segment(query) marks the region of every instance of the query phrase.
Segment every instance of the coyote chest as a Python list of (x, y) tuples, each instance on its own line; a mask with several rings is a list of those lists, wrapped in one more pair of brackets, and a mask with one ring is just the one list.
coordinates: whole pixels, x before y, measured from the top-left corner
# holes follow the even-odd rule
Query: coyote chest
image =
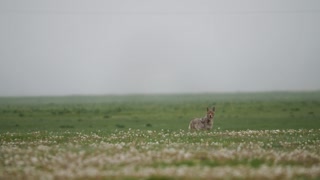
[(189, 130), (211, 130), (213, 126), (213, 122), (215, 111), (215, 107), (214, 107), (211, 109), (207, 108), (207, 115), (202, 118), (196, 118), (192, 120), (191, 121), (189, 125)]

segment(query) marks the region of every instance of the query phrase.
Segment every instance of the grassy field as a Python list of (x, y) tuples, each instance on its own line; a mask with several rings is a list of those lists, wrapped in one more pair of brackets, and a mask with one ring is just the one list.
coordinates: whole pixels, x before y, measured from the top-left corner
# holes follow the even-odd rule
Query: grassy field
[[(136, 95), (114, 96), (77, 96), (55, 97), (14, 97), (0, 98), (0, 179), (145, 179), (299, 179), (320, 179), (320, 92), (273, 92), (271, 93), (197, 94), (173, 95)], [(216, 113), (213, 131), (206, 132), (189, 132), (187, 128), (190, 120), (195, 117), (201, 117), (205, 115), (207, 106), (216, 106)]]

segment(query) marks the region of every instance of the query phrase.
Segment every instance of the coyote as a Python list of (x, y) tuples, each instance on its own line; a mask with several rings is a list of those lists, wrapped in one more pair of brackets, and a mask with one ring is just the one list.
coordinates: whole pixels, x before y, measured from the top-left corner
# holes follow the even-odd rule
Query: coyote
[(189, 130), (211, 130), (213, 126), (213, 120), (215, 113), (215, 107), (214, 107), (211, 109), (207, 108), (207, 115), (202, 118), (196, 118), (192, 120), (191, 121), (189, 125)]

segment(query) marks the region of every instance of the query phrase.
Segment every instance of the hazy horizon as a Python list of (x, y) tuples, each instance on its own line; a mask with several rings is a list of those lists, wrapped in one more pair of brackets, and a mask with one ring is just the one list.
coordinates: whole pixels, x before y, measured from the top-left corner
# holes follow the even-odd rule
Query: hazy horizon
[(199, 1), (191, 0), (165, 0), (161, 1), (125, 0), (112, 1), (94, 0), (90, 1), (82, 0), (75, 1), (69, 0), (48, 1), (38, 0), (25, 1), (19, 0), (2, 0), (0, 6), (0, 96), (37, 96), (131, 94), (157, 94), (243, 92), (298, 91), (320, 91), (320, 34), (320, 1), (308, 0), (286, 0), (280, 1), (244, 0), (214, 1), (204, 0)]

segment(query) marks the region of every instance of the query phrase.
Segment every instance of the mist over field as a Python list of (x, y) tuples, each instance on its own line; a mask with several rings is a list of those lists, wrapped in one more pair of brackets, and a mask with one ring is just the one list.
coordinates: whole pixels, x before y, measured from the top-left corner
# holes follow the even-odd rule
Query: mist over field
[(183, 179), (187, 180), (200, 179), (320, 179), (320, 35), (320, 1), (311, 0), (117, 0), (0, 0), (0, 179)]
[(146, 1), (138, 0), (102, 1), (98, 0), (88, 1), (84, 0), (74, 1), (70, 0), (44, 1), (33, 0), (27, 1), (1, 0), (0, 7), (0, 96), (68, 95), (79, 94), (120, 94), (143, 93), (183, 93), (257, 91), (307, 91), (320, 89), (319, 73), (320, 61), (320, 2), (309, 0), (260, 1), (254, 0), (207, 1), (183, 0)]

